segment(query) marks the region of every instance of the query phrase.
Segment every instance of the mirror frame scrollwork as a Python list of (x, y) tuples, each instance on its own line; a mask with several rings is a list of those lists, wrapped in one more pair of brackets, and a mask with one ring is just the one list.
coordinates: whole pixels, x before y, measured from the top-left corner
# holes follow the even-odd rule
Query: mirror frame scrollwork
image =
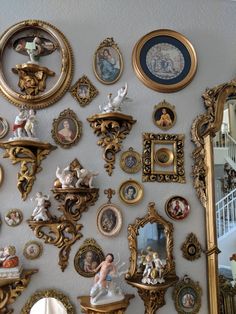
[(212, 141), (216, 133), (220, 129), (223, 117), (223, 109), (228, 96), (236, 93), (236, 80), (231, 80), (231, 81), (217, 86), (211, 89), (207, 88), (202, 97), (205, 105), (206, 111), (205, 113), (198, 116), (196, 118), (193, 122), (191, 130), (192, 140), (196, 147), (193, 152), (192, 156), (194, 160), (193, 173), (194, 182), (193, 184), (199, 199), (205, 209), (206, 233), (206, 250), (208, 277), (208, 288), (209, 314), (219, 314), (219, 290), (218, 267), (218, 255), (220, 252), (217, 246), (217, 237), (216, 222), (215, 203), (214, 180), (214, 172), (213, 149)]

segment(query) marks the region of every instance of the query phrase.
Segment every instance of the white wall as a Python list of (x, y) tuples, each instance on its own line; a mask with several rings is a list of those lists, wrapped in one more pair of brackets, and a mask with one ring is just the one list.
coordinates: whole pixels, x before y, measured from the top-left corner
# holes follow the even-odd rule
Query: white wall
[[(35, 237), (25, 221), (19, 227), (11, 228), (2, 223), (0, 233), (0, 246), (14, 244), (25, 268), (39, 268), (39, 273), (33, 276), (29, 286), (13, 305), (17, 314), (25, 302), (36, 289), (57, 288), (68, 294), (80, 313), (77, 296), (88, 294), (92, 281), (77, 274), (73, 265), (73, 257), (85, 238), (94, 237), (106, 252), (111, 251), (120, 252), (122, 259), (128, 264), (129, 252), (127, 238), (127, 225), (133, 223), (136, 217), (142, 217), (146, 212), (148, 202), (155, 201), (159, 212), (166, 218), (164, 207), (166, 200), (172, 195), (181, 195), (189, 200), (191, 207), (191, 215), (184, 221), (174, 222), (174, 251), (177, 275), (182, 278), (184, 274), (189, 274), (193, 280), (199, 281), (203, 290), (201, 314), (207, 314), (207, 278), (204, 254), (198, 261), (190, 262), (183, 258), (180, 248), (188, 233), (194, 232), (204, 248), (205, 244), (204, 211), (197, 198), (192, 185), (191, 170), (193, 162), (191, 156), (193, 148), (190, 138), (191, 123), (196, 116), (204, 112), (201, 96), (206, 87), (211, 87), (233, 78), (236, 67), (235, 59), (236, 51), (235, 31), (236, 27), (236, 3), (222, 0), (129, 0), (125, 1), (93, 0), (0, 0), (0, 32), (2, 33), (9, 27), (17, 22), (27, 19), (41, 19), (54, 25), (63, 32), (71, 44), (74, 56), (74, 74), (73, 83), (85, 73), (100, 91), (99, 96), (87, 107), (81, 108), (69, 93), (54, 105), (38, 112), (40, 136), (43, 140), (53, 143), (51, 136), (52, 121), (63, 110), (69, 107), (76, 112), (83, 124), (83, 136), (78, 145), (68, 150), (58, 149), (50, 154), (42, 163), (43, 171), (39, 173), (30, 195), (26, 201), (22, 201), (16, 187), (17, 166), (13, 166), (8, 159), (0, 159), (5, 172), (4, 182), (0, 189), (1, 209), (2, 217), (10, 208), (19, 208), (23, 210), (25, 220), (29, 218), (34, 204), (29, 200), (38, 191), (49, 194), (55, 175), (56, 165), (64, 166), (77, 157), (85, 167), (99, 171), (100, 175), (96, 180), (96, 184), (100, 189), (100, 197), (96, 204), (83, 214), (81, 222), (84, 226), (82, 232), (84, 237), (72, 247), (68, 267), (63, 274), (58, 265), (58, 248), (44, 244), (44, 253), (40, 259), (33, 261), (26, 260), (22, 254), (24, 244)], [(143, 183), (145, 194), (142, 202), (133, 207), (122, 204), (117, 195), (112, 200), (122, 208), (124, 221), (122, 231), (116, 238), (106, 238), (99, 233), (96, 227), (96, 211), (106, 200), (102, 190), (110, 187), (117, 190), (121, 182), (130, 178), (119, 167), (119, 154), (112, 178), (105, 174), (101, 148), (96, 145), (97, 139), (86, 120), (88, 116), (98, 111), (98, 105), (104, 102), (108, 93), (115, 92), (124, 82), (128, 82), (129, 90), (128, 96), (134, 100), (127, 108), (127, 114), (131, 114), (137, 121), (123, 145), (125, 151), (131, 146), (140, 152), (142, 151), (142, 140), (141, 133), (145, 131), (156, 133), (162, 132), (152, 122), (153, 106), (164, 99), (176, 106), (177, 124), (167, 133), (184, 133), (186, 137), (185, 144), (185, 158), (186, 184), (177, 184)], [(144, 86), (137, 78), (132, 68), (131, 59), (132, 49), (141, 36), (149, 32), (161, 28), (172, 29), (184, 34), (192, 43), (196, 50), (198, 58), (198, 71), (190, 85), (177, 93), (167, 94), (158, 93)], [(101, 41), (112, 36), (118, 44), (124, 57), (124, 72), (119, 82), (111, 86), (103, 85), (95, 79), (92, 69), (93, 54)], [(134, 289), (124, 283), (125, 291), (136, 294), (136, 298), (132, 301), (126, 313), (144, 313), (143, 303)], [(12, 122), (17, 112), (16, 108), (1, 96), (0, 115)], [(175, 313), (172, 297), (172, 287), (166, 294), (166, 304), (158, 313)], [(141, 182), (141, 172), (131, 177)], [(57, 202), (51, 197), (52, 207), (56, 208)]]

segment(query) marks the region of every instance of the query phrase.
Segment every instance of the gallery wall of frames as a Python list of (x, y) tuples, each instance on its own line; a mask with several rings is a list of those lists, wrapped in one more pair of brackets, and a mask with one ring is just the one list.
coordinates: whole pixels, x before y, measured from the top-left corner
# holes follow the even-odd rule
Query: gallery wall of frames
[[(190, 133), (193, 120), (205, 111), (201, 96), (205, 89), (234, 78), (236, 43), (234, 37), (236, 7), (233, 2), (209, 0), (192, 1), (150, 0), (146, 3), (140, 0), (116, 1), (95, 0), (23, 1), (3, 1), (0, 14), (0, 195), (1, 202), (0, 247), (0, 313), (31, 313), (40, 309), (39, 300), (47, 298), (58, 300), (49, 304), (56, 312), (62, 306), (64, 313), (148, 313), (209, 313), (209, 301), (214, 299), (208, 286), (208, 251), (204, 208), (194, 189), (192, 153), (195, 147)], [(96, 273), (100, 268), (100, 278)]]

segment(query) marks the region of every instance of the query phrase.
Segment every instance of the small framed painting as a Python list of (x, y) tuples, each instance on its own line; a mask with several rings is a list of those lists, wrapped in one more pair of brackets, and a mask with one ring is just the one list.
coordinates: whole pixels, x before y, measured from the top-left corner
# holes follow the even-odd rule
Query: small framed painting
[(84, 75), (71, 87), (70, 91), (71, 95), (77, 100), (82, 107), (84, 107), (90, 103), (98, 94), (98, 90), (96, 88), (91, 82), (88, 78), (88, 77)]
[(38, 258), (42, 255), (43, 249), (43, 248), (42, 244), (38, 241), (30, 241), (26, 243), (23, 252), (24, 256), (28, 259), (33, 260)]
[(142, 165), (141, 156), (138, 152), (134, 151), (134, 150), (131, 146), (128, 151), (123, 152), (120, 159), (120, 165), (121, 169), (127, 173), (136, 173), (139, 171), (140, 171)]
[(99, 209), (97, 215), (97, 225), (98, 229), (103, 235), (108, 236), (113, 236), (117, 235), (120, 231), (122, 226), (122, 217), (120, 209), (116, 205), (111, 203), (109, 203), (102, 205)]
[(0, 117), (0, 138), (2, 138), (8, 133), (9, 129), (9, 125), (7, 121), (8, 120), (3, 119), (5, 118)]
[(123, 69), (123, 58), (120, 51), (118, 46), (115, 42), (113, 38), (107, 38), (102, 42), (101, 42), (94, 55), (93, 68), (96, 77), (102, 84), (113, 84), (118, 81), (122, 73)]
[(166, 203), (165, 206), (165, 210), (167, 214), (171, 219), (178, 220), (182, 220), (186, 218), (189, 214), (190, 210), (190, 206), (187, 200), (184, 198), (180, 196), (174, 196), (170, 198), (169, 198)]
[(197, 65), (197, 58), (195, 50), (189, 40), (183, 35), (175, 31), (167, 29), (161, 29), (150, 32), (141, 38), (134, 47), (132, 59), (133, 63), (133, 67), (139, 79), (148, 87), (159, 92), (164, 92), (168, 93), (177, 91), (183, 88), (190, 83), (196, 73)]
[(119, 195), (122, 201), (126, 203), (127, 204), (135, 204), (139, 202), (143, 197), (143, 189), (142, 185), (138, 182), (134, 180), (130, 179), (122, 183), (119, 188)]
[(173, 106), (169, 103), (164, 100), (163, 101), (156, 105), (155, 104), (153, 115), (153, 120), (156, 126), (163, 130), (167, 130), (173, 127), (176, 121), (176, 117), (175, 106)]
[(23, 214), (21, 210), (17, 209), (11, 209), (13, 210), (9, 210), (6, 214), (4, 218), (5, 218), (5, 221), (7, 225), (13, 227), (17, 226), (22, 222), (23, 218)]

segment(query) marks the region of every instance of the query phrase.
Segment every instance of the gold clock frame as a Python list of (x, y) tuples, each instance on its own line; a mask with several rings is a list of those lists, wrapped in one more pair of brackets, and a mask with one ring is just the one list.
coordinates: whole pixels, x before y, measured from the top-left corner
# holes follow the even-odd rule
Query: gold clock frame
[(198, 116), (196, 118), (193, 122), (191, 130), (192, 140), (196, 146), (192, 154), (194, 161), (193, 170), (193, 176), (194, 180), (193, 184), (196, 191), (197, 195), (205, 210), (206, 228), (206, 250), (208, 277), (208, 288), (209, 314), (219, 314), (219, 290), (218, 267), (218, 258), (219, 250), (217, 246), (216, 214), (215, 209), (214, 175), (213, 148), (212, 142), (215, 134), (220, 128), (222, 122), (224, 105), (228, 96), (232, 94), (236, 94), (236, 79), (230, 81), (206, 90), (202, 96), (205, 105), (206, 111), (205, 113)]
[(12, 89), (12, 87), (7, 82), (5, 77), (1, 65), (0, 76), (0, 91), (5, 98), (13, 104), (19, 107), (23, 105), (28, 108), (39, 109), (47, 107), (51, 105), (60, 99), (65, 93), (69, 87), (71, 82), (73, 71), (73, 59), (72, 50), (69, 43), (63, 33), (54, 26), (46, 22), (39, 20), (25, 20), (15, 24), (6, 30), (2, 35), (0, 39), (0, 44), (1, 48), (0, 55), (0, 64), (2, 63), (3, 55), (5, 49), (9, 44), (12, 38), (17, 34), (24, 31), (32, 31), (34, 34), (40, 32), (44, 32), (50, 35), (56, 42), (61, 53), (61, 62), (60, 73), (58, 73), (58, 80), (51, 89), (47, 91), (35, 96), (29, 95), (25, 95)]

